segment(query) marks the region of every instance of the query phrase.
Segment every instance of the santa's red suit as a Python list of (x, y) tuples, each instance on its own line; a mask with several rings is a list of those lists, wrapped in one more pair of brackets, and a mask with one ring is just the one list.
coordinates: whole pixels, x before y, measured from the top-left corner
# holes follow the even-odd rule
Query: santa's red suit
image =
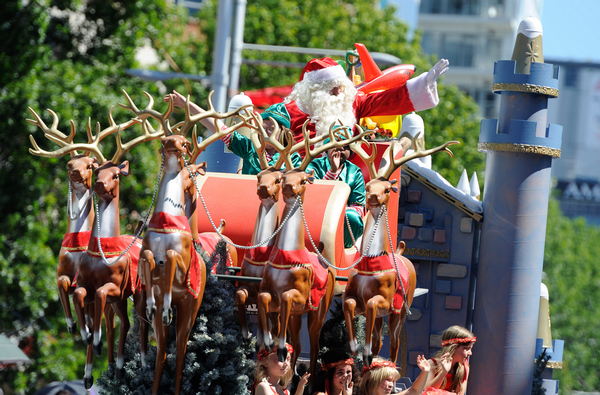
[[(408, 81), (405, 85), (380, 92), (368, 94), (357, 93), (353, 105), (354, 113), (357, 121), (362, 118), (375, 116), (400, 115), (415, 111), (420, 111), (435, 107), (439, 102), (435, 80), (428, 83), (427, 78), (428, 73), (424, 73), (419, 76)], [(312, 83), (346, 76), (343, 68), (330, 58), (312, 59), (303, 70), (300, 80), (310, 79)], [(310, 116), (294, 101), (284, 104), (290, 116), (291, 124), (290, 128), (293, 133), (294, 138), (297, 142), (303, 140), (302, 129), (303, 125)], [(316, 133), (315, 124), (310, 122), (306, 127), (310, 132), (310, 137), (314, 137)]]

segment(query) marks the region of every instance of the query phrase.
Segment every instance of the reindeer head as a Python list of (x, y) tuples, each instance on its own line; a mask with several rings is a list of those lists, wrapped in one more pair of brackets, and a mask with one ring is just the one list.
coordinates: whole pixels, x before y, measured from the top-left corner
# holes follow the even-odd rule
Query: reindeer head
[(168, 167), (174, 159), (179, 164), (179, 170), (184, 169), (184, 159), (185, 155), (191, 156), (192, 154), (189, 141), (182, 135), (173, 134), (161, 138), (161, 147), (160, 151), (164, 156), (165, 165), (166, 163)]
[(258, 197), (262, 200), (271, 199), (276, 202), (279, 198), (279, 193), (281, 189), (281, 183), (283, 179), (284, 175), (283, 171), (274, 167), (275, 166), (271, 166), (261, 172), (257, 176), (258, 181), (257, 186), (257, 193)]
[(78, 189), (81, 188), (88, 191), (92, 185), (92, 177), (95, 171), (98, 167), (98, 163), (96, 158), (93, 158), (87, 155), (77, 155), (67, 163), (69, 179), (74, 189)]
[[(195, 184), (193, 180), (190, 176), (190, 172), (184, 170), (183, 175), (183, 182), (184, 194), (191, 196), (195, 196), (196, 192)], [(207, 162), (202, 162), (199, 164), (192, 164), (188, 166), (192, 174), (194, 175), (198, 174), (202, 176), (206, 175)]]
[(129, 162), (125, 161), (119, 165), (115, 164), (110, 161), (107, 161), (95, 170), (95, 174), (96, 180), (94, 184), (94, 191), (100, 199), (109, 200), (119, 197), (120, 176), (125, 176), (129, 175)]

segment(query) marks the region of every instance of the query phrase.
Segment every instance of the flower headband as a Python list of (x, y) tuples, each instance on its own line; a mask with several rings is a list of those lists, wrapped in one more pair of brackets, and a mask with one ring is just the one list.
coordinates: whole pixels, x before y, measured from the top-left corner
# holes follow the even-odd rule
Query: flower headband
[(465, 338), (455, 338), (442, 341), (442, 346), (445, 346), (451, 344), (456, 344), (473, 343), (476, 341), (476, 337), (469, 337)]
[[(278, 345), (276, 344), (272, 349), (270, 352), (265, 349), (264, 348), (259, 351), (257, 355), (258, 361), (262, 361), (266, 359), (270, 355), (276, 352), (277, 351)], [(292, 354), (293, 352), (293, 347), (289, 344), (286, 343), (286, 346), (288, 353)]]
[(390, 367), (394, 369), (397, 369), (397, 367), (393, 362), (389, 361), (376, 361), (378, 362), (373, 362), (369, 367), (365, 366), (363, 368), (362, 373), (363, 375), (369, 371), (373, 369), (375, 369), (385, 367)]
[(337, 366), (344, 365), (354, 365), (354, 361), (353, 358), (350, 358), (345, 360), (341, 360), (336, 362), (325, 364), (321, 364), (321, 368), (323, 371), (327, 371)]

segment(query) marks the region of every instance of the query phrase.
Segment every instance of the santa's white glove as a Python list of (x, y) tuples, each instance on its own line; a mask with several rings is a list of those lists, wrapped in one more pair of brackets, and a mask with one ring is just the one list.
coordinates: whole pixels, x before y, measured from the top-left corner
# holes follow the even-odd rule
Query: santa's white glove
[(428, 86), (432, 86), (440, 76), (444, 74), (449, 68), (449, 61), (446, 59), (441, 59), (433, 66), (426, 76), (426, 82)]

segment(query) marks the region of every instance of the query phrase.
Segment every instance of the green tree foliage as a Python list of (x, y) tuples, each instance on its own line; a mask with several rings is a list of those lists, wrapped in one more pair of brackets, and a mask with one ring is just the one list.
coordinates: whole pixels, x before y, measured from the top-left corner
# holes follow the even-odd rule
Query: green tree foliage
[(550, 314), (553, 338), (565, 340), (565, 346), (562, 370), (554, 370), (554, 378), (560, 379), (561, 393), (568, 393), (572, 390), (587, 391), (597, 391), (600, 386), (600, 373), (598, 369), (600, 362), (600, 350), (598, 346), (598, 329), (600, 325), (600, 308), (598, 302), (600, 298), (600, 266), (597, 261), (600, 256), (600, 228), (586, 224), (584, 218), (570, 219), (561, 215), (558, 202), (552, 198), (550, 202), (545, 249), (544, 270), (547, 276), (544, 282), (548, 287), (550, 295)]
[[(62, 308), (58, 300), (56, 281), (57, 258), (62, 238), (66, 230), (67, 157), (56, 159), (35, 157), (29, 154), (28, 134), (32, 133), (43, 148), (52, 150), (57, 148), (45, 139), (40, 130), (26, 122), (24, 118), (32, 118), (26, 107), (32, 107), (50, 125), (51, 119), (44, 109), (52, 108), (60, 116), (59, 129), (68, 133), (70, 119), (74, 120), (78, 131), (77, 142), (86, 142), (84, 127), (88, 117), (106, 127), (109, 108), (119, 102), (126, 103), (119, 89), (126, 88), (140, 106), (147, 105), (141, 90), (147, 90), (158, 98), (158, 86), (125, 76), (124, 70), (135, 66), (134, 49), (144, 44), (143, 38), (153, 33), (176, 29), (163, 23), (164, 19), (179, 17), (178, 10), (166, 8), (162, 1), (147, 2), (83, 1), (3, 1), (0, 10), (0, 111), (3, 127), (0, 137), (0, 226), (0, 287), (2, 291), (0, 315), (0, 331), (14, 338), (27, 348), (32, 364), (21, 370), (10, 367), (0, 369), (0, 383), (6, 383), (4, 390), (6, 394), (30, 392), (53, 380), (74, 380), (83, 376), (85, 349), (79, 336), (71, 336), (67, 332)], [(133, 149), (125, 158), (131, 162), (131, 175), (123, 180), (121, 186), (122, 233), (132, 233), (138, 218), (148, 207), (158, 168), (156, 144), (148, 144)], [(116, 109), (113, 114), (117, 122), (122, 122), (132, 117), (125, 110)], [(108, 158), (112, 156), (114, 142), (108, 141), (102, 147)], [(123, 132), (124, 140), (131, 139), (140, 129)], [(104, 358), (96, 362), (96, 368), (105, 366)]]

